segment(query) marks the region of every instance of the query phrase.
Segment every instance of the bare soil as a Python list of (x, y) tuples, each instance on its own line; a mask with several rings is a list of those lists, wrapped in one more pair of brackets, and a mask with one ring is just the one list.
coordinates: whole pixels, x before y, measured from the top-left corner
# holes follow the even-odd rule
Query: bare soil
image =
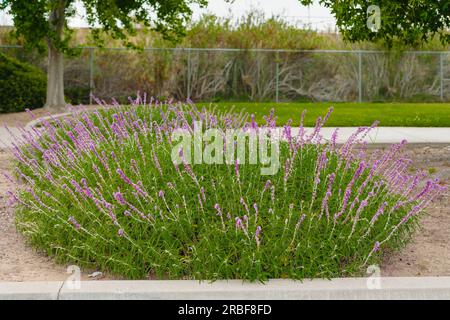
[[(414, 235), (412, 240), (401, 252), (392, 254), (386, 256), (381, 267), (381, 275), (388, 276), (450, 276), (450, 192), (448, 189), (446, 194), (437, 199), (421, 219), (421, 227)], [(450, 186), (450, 146), (441, 146), (423, 147), (410, 147), (406, 152), (414, 162), (414, 166), (429, 171), (433, 176), (438, 177), (447, 185)]]
[[(24, 126), (33, 119), (31, 114), (26, 112), (16, 112), (14, 113), (0, 114), (0, 125), (2, 126), (5, 124), (9, 126), (15, 127), (19, 127)], [(43, 108), (38, 108), (40, 109), (35, 109), (31, 111), (34, 117), (38, 118), (49, 115), (48, 110), (47, 110)]]
[[(381, 276), (450, 276), (450, 192), (439, 198), (422, 218), (421, 223), (421, 229), (416, 232), (412, 240), (403, 250), (386, 256), (381, 266)], [(27, 244), (22, 235), (17, 232), (15, 227), (13, 209), (7, 205), (7, 191), (13, 188), (12, 184), (2, 175), (0, 175), (0, 281), (41, 281), (64, 280), (70, 275), (66, 272), (67, 267), (55, 264), (52, 259), (36, 251)], [(405, 151), (414, 162), (415, 167), (427, 170), (435, 176), (441, 178), (446, 184), (450, 186), (450, 145), (428, 146), (422, 145), (418, 146), (411, 146)], [(29, 115), (23, 113), (17, 114), (0, 115), (0, 123), (6, 122), (10, 125), (25, 124), (30, 120)], [(0, 172), (11, 171), (11, 155), (6, 151), (0, 150)], [(94, 270), (85, 270), (82, 274), (82, 279), (89, 279), (88, 274)], [(44, 115), (45, 111), (41, 109), (33, 112), (38, 116)], [(107, 275), (103, 278), (112, 278)]]

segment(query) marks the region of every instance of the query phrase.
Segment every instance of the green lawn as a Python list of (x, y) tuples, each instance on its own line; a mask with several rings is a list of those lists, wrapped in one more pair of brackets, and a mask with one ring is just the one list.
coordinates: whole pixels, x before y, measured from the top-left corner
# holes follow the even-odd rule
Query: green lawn
[(243, 109), (247, 112), (255, 115), (258, 122), (263, 121), (262, 117), (269, 114), (270, 109), (274, 108), (278, 119), (278, 124), (284, 124), (288, 119), (292, 119), (294, 125), (298, 125), (301, 113), (304, 109), (308, 109), (305, 120), (305, 126), (313, 126), (317, 117), (325, 114), (330, 106), (334, 106), (334, 111), (326, 126), (367, 126), (372, 124), (376, 120), (380, 121), (379, 126), (436, 127), (450, 127), (450, 103), (330, 103), (325, 102), (313, 103), (262, 103), (240, 102), (221, 102), (219, 103), (198, 103), (197, 106), (207, 106), (216, 107), (221, 110), (228, 110), (234, 106), (234, 111), (239, 111)]

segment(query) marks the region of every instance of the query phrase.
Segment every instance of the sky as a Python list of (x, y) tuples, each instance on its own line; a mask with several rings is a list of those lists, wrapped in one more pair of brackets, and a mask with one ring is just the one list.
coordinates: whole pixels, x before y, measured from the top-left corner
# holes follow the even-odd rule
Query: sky
[[(298, 0), (235, 0), (231, 4), (221, 0), (210, 0), (207, 8), (200, 9), (197, 5), (193, 7), (193, 19), (198, 19), (204, 13), (212, 13), (221, 17), (240, 17), (253, 8), (260, 10), (268, 17), (275, 15), (279, 15), (288, 21), (292, 23), (300, 26), (309, 24), (313, 29), (322, 30), (334, 29), (334, 20), (329, 10), (318, 5), (317, 2), (308, 8), (300, 5)], [(69, 21), (69, 25), (73, 27), (86, 27), (88, 26), (83, 17), (83, 10), (78, 10), (79, 14), (74, 18)], [(0, 25), (12, 25), (12, 19), (3, 11), (0, 15)]]

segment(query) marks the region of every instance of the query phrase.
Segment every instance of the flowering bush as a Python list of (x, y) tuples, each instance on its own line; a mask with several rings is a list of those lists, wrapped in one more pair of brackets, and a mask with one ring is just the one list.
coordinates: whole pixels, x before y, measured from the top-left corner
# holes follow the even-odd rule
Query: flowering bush
[[(23, 144), (15, 146), (17, 191), (9, 193), (16, 206), (17, 226), (33, 244), (58, 260), (101, 269), (129, 278), (190, 279), (232, 279), (265, 280), (271, 278), (323, 278), (356, 275), (363, 271), (366, 265), (379, 261), (381, 251), (396, 249), (403, 244), (417, 224), (417, 215), (445, 188), (422, 172), (410, 174), (410, 161), (402, 157), (401, 148), (405, 142), (393, 146), (385, 152), (368, 152), (362, 140), (373, 127), (361, 127), (342, 145), (336, 144), (337, 130), (329, 141), (322, 139), (320, 130), (330, 113), (318, 119), (314, 130), (306, 132), (301, 124), (296, 134), (288, 123), (282, 128), (276, 128), (276, 119), (273, 113), (265, 118), (267, 124), (259, 125), (245, 114), (221, 114), (198, 109), (193, 105), (147, 103), (140, 98), (130, 106), (113, 105), (91, 112), (74, 108), (70, 116), (43, 122), (42, 129), (23, 130)], [(171, 155), (174, 144), (170, 134), (179, 128), (192, 131), (193, 120), (202, 120), (206, 128), (245, 128), (251, 131), (263, 128), (282, 132), (279, 156), (281, 169), (273, 176), (262, 176), (260, 170), (261, 164), (205, 164), (173, 163)]]

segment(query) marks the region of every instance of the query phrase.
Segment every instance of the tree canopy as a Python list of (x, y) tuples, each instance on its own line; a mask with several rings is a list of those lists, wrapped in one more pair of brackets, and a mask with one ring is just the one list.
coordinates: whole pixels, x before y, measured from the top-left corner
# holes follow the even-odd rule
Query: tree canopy
[[(319, 0), (319, 3), (330, 9), (336, 19), (338, 28), (344, 39), (352, 42), (361, 41), (381, 41), (389, 45), (389, 46), (397, 42), (402, 44), (414, 46), (428, 41), (436, 36), (438, 36), (443, 44), (448, 44), (450, 41), (450, 0), (379, 0), (375, 1), (359, 0)], [(314, 0), (298, 0), (304, 5), (311, 5)], [(379, 24), (370, 29), (370, 23), (376, 23), (379, 18)]]
[[(93, 29), (94, 38), (100, 42), (100, 32), (105, 32), (114, 38), (123, 40), (125, 45), (131, 46), (127, 38), (135, 33), (137, 24), (143, 25), (161, 33), (165, 39), (176, 40), (185, 33), (184, 27), (192, 14), (190, 5), (196, 3), (202, 6), (206, 4), (207, 0), (78, 0), (36, 0), (32, 1), (16, 0), (1, 0), (0, 9), (7, 9), (12, 16), (15, 28), (14, 33), (24, 39), (27, 46), (36, 47), (42, 49), (47, 45), (43, 40), (51, 41), (56, 48), (63, 52), (69, 50), (69, 43), (71, 32), (67, 24), (67, 19), (75, 16), (77, 9), (77, 3), (86, 9), (86, 20)], [(63, 33), (59, 34), (56, 27), (56, 23), (64, 23)], [(61, 10), (61, 15), (53, 19), (51, 14)]]
[(102, 45), (100, 34), (104, 31), (113, 38), (122, 40), (126, 46), (133, 46), (128, 37), (135, 35), (138, 24), (160, 32), (165, 39), (176, 40), (185, 33), (185, 26), (191, 17), (192, 11), (190, 5), (195, 3), (202, 6), (207, 4), (207, 0), (74, 0), (35, 0), (31, 1), (19, 0), (0, 0), (0, 9), (6, 9), (13, 16), (15, 35), (24, 39), (25, 46), (40, 49), (48, 49), (47, 89), (46, 108), (56, 111), (65, 108), (64, 86), (64, 53), (69, 53), (73, 51), (69, 44), (72, 32), (68, 25), (68, 19), (75, 16), (81, 4), (86, 10), (86, 19), (91, 28), (97, 44)]

